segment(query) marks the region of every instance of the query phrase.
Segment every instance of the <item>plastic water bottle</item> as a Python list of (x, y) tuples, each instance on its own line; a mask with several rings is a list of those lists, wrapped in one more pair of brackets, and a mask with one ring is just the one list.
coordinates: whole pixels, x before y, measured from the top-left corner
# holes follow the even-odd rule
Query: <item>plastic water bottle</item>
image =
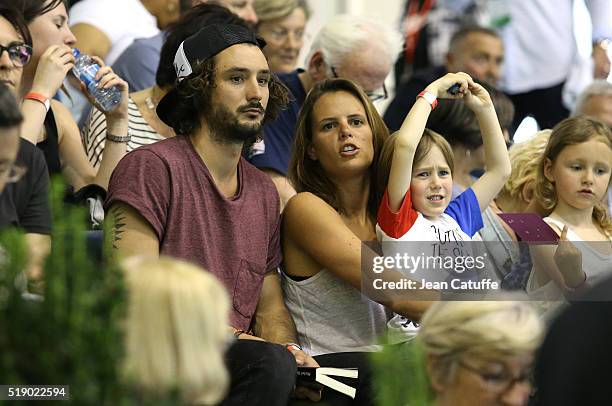
[(100, 67), (90, 56), (81, 54), (79, 50), (75, 48), (72, 51), (76, 59), (72, 72), (77, 78), (83, 82), (91, 96), (96, 100), (104, 112), (108, 112), (114, 109), (121, 101), (121, 91), (115, 86), (105, 89), (97, 87), (98, 82), (94, 79)]

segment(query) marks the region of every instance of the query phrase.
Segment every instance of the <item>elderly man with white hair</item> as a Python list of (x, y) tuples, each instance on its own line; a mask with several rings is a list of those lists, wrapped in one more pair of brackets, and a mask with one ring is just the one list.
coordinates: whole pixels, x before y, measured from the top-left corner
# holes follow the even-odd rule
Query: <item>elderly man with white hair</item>
[(292, 72), (278, 75), (282, 82), (288, 87), (292, 94), (292, 100), (287, 109), (283, 111), (275, 121), (264, 126), (264, 141), (259, 141), (252, 146), (248, 154), (249, 161), (269, 175), (277, 188), (281, 199), (281, 208), (296, 193), (286, 177), (294, 139), (294, 133), (299, 111), (308, 93), (315, 84), (326, 79), (341, 77), (355, 82), (364, 89), (373, 101), (385, 99), (388, 95), (384, 83), (393, 65), (400, 43), (398, 35), (382, 24), (363, 17), (344, 15), (339, 15), (330, 20), (316, 35), (306, 60), (306, 69), (298, 69)]
[[(612, 83), (602, 79), (596, 80), (583, 90), (577, 99), (576, 104), (572, 112), (572, 116), (584, 115), (592, 117), (602, 122), (612, 129)], [(610, 214), (612, 212), (612, 186), (608, 186), (607, 201)]]

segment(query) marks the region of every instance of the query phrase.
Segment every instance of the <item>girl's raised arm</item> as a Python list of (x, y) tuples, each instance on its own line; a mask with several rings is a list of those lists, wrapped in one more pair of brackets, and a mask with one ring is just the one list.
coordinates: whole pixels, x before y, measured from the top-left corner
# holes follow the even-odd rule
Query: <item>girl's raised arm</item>
[[(417, 147), (423, 134), (429, 115), (437, 103), (436, 98), (462, 98), (468, 91), (468, 85), (473, 82), (469, 75), (462, 73), (450, 73), (426, 86), (425, 91), (420, 94), (415, 103), (407, 115), (395, 138), (394, 150), (387, 188), (389, 200), (389, 208), (394, 212), (398, 211), (410, 186), (413, 162)], [(446, 90), (459, 83), (459, 91), (455, 94), (451, 94)], [(432, 99), (427, 101), (426, 97)]]
[(510, 175), (512, 169), (507, 149), (501, 128), (491, 99), (487, 91), (479, 84), (472, 82), (469, 87), (469, 90), (465, 97), (465, 103), (475, 114), (479, 123), (482, 137), (485, 155), (485, 165), (486, 171), (484, 175), (473, 184), (472, 188), (478, 200), (481, 211), (485, 210), (497, 195)]

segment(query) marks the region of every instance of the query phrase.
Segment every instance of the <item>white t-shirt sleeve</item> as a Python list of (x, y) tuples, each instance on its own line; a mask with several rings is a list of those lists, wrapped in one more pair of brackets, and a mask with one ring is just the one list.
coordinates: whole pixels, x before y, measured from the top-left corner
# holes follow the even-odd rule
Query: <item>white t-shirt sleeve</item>
[(74, 5), (70, 10), (70, 26), (81, 23), (93, 26), (103, 32), (110, 40), (111, 44), (118, 40), (122, 32), (121, 24), (117, 24), (117, 19), (120, 14), (113, 5), (113, 1), (87, 0), (82, 0)]
[(612, 2), (609, 0), (587, 0), (585, 3), (591, 17), (592, 23), (592, 34), (593, 40), (599, 40), (605, 38), (612, 39)]

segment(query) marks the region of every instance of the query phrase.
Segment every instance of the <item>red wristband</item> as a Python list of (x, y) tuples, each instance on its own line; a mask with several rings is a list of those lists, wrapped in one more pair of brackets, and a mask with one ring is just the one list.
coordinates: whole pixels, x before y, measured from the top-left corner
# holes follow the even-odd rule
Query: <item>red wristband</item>
[(286, 349), (291, 352), (295, 351), (297, 350), (302, 351), (302, 348), (297, 344), (293, 343), (290, 343), (286, 344)]
[(24, 97), (24, 99), (37, 101), (41, 103), (45, 106), (46, 111), (48, 112), (50, 108), (50, 100), (46, 97), (41, 94), (33, 92), (28, 92)]
[(421, 97), (429, 103), (433, 111), (434, 108), (435, 109), (438, 103), (437, 97), (432, 93), (425, 90), (418, 94), (417, 99)]

